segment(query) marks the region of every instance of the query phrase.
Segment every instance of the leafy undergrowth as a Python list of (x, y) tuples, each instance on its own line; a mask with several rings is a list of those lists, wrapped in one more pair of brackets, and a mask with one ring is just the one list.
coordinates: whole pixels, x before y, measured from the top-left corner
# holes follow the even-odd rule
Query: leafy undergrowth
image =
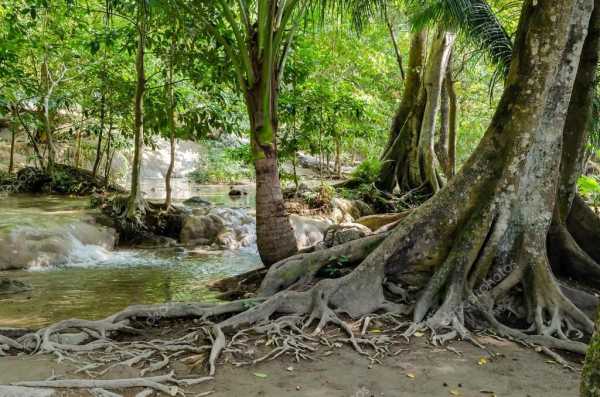
[(243, 145), (232, 148), (221, 142), (215, 141), (207, 141), (206, 146), (206, 156), (200, 159), (200, 166), (189, 176), (193, 181), (200, 184), (236, 184), (242, 182), (250, 181), (254, 179), (254, 169), (252, 162), (248, 145)]

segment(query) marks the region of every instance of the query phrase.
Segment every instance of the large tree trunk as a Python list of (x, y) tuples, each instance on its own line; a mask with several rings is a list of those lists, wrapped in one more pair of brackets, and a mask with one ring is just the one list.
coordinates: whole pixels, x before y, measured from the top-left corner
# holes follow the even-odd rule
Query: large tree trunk
[[(391, 125), (388, 141), (382, 157), (382, 168), (376, 183), (377, 187), (385, 191), (392, 192), (397, 183), (396, 177), (398, 164), (403, 162), (399, 155), (406, 151), (404, 147), (410, 140), (406, 133), (410, 130), (406, 126), (407, 120), (413, 110), (416, 106), (421, 82), (422, 69), (424, 64), (425, 50), (427, 35), (425, 31), (420, 31), (412, 34), (410, 45), (406, 78), (404, 82), (404, 89), (402, 99)], [(403, 130), (405, 134), (401, 137)]]
[[(223, 326), (237, 326), (262, 320), (275, 312), (310, 313), (310, 319), (321, 318), (318, 331), (328, 322), (340, 323), (333, 311), (346, 313), (355, 318), (383, 309), (404, 310), (385, 299), (382, 285), (385, 279), (401, 283), (416, 272), (431, 275), (414, 308), (414, 326), (406, 331), (407, 336), (422, 328), (431, 329), (435, 340), (441, 342), (458, 336), (470, 338), (465, 322), (467, 313), (481, 314), (499, 333), (528, 341), (584, 353), (587, 345), (570, 339), (577, 328), (590, 333), (594, 327), (592, 321), (564, 295), (551, 270), (546, 253), (546, 238), (555, 206), (563, 131), (567, 110), (592, 9), (593, 0), (527, 0), (525, 4), (517, 35), (513, 60), (503, 96), (491, 124), (475, 152), (454, 179), (430, 200), (415, 210), (350, 274), (338, 279), (323, 280), (306, 292), (283, 291), (259, 306), (224, 321)], [(527, 331), (510, 328), (501, 322), (507, 310), (519, 314), (532, 325)], [(479, 317), (468, 317), (473, 323)]]
[(438, 29), (433, 39), (430, 52), (421, 81), (419, 74), (411, 70), (423, 64), (423, 49), (425, 38), (423, 33), (415, 34), (411, 43), (411, 52), (409, 56), (409, 70), (403, 100), (393, 122), (388, 145), (383, 156), (383, 165), (377, 185), (380, 189), (390, 192), (398, 185), (402, 191), (421, 189), (434, 193), (442, 187), (445, 182), (434, 147), (435, 143), (435, 130), (437, 114), (440, 108), (442, 87), (455, 35)]
[(600, 236), (600, 220), (577, 195), (577, 179), (583, 174), (586, 150), (592, 118), (593, 102), (600, 48), (600, 0), (596, 0), (596, 6), (592, 15), (590, 27), (582, 53), (580, 64), (565, 124), (557, 198), (552, 225), (548, 238), (549, 255), (555, 272), (585, 282), (600, 283), (600, 251), (597, 243)]
[(592, 338), (586, 357), (585, 365), (582, 374), (581, 393), (581, 397), (596, 397), (600, 396), (600, 312), (597, 316), (595, 332)]
[[(276, 140), (278, 124), (277, 119), (277, 81), (272, 81), (269, 85), (259, 79), (246, 95), (251, 128), (251, 138), (256, 176), (256, 226), (258, 251), (263, 263), (267, 267), (278, 261), (293, 255), (297, 252), (297, 242), (284, 203), (279, 176), (277, 161), (277, 144)], [(255, 68), (261, 71), (261, 66)]]
[[(162, 319), (188, 316), (217, 319), (232, 315), (211, 327), (213, 344), (209, 365), (214, 375), (214, 361), (227, 344), (224, 333), (268, 320), (275, 314), (293, 314), (253, 327), (257, 332), (282, 334), (284, 327), (290, 338), (303, 333), (298, 324), (309, 327), (314, 320), (320, 320), (313, 333), (318, 335), (329, 322), (339, 326), (349, 335), (348, 340), (362, 353), (361, 343), (376, 347), (376, 339), (355, 339), (353, 328), (338, 316), (340, 312), (355, 319), (381, 311), (413, 314), (414, 323), (403, 334), (408, 337), (418, 330), (430, 330), (435, 343), (458, 337), (471, 338), (467, 325), (489, 325), (503, 335), (528, 342), (583, 353), (588, 346), (578, 340), (582, 331), (592, 334), (594, 324), (567, 296), (576, 297), (572, 290), (560, 288), (550, 268), (546, 250), (546, 238), (556, 208), (565, 121), (576, 76), (593, 6), (594, 0), (525, 0), (516, 38), (516, 45), (504, 93), (491, 123), (477, 149), (455, 177), (427, 202), (410, 213), (387, 235), (374, 235), (339, 246), (305, 255), (308, 271), (304, 270), (302, 255), (294, 257), (268, 269), (271, 275), (281, 274), (282, 283), (269, 284), (262, 297), (215, 306), (205, 304), (151, 305), (134, 306), (99, 322), (70, 320), (48, 327), (42, 339), (39, 332), (20, 339), (24, 342), (30, 340), (38, 351), (52, 351), (51, 335), (69, 328), (90, 328), (103, 335), (108, 330), (123, 330), (128, 318), (160, 315)], [(339, 278), (321, 280), (307, 289), (303, 284), (292, 290), (285, 284), (300, 282), (318, 270), (315, 263), (346, 254), (357, 261), (366, 253), (370, 253), (351, 273)], [(417, 294), (415, 307), (391, 302), (403, 291), (396, 285), (417, 272), (429, 276), (426, 286)], [(598, 390), (598, 338), (596, 334), (584, 376), (583, 392), (596, 397)], [(518, 318), (527, 328), (519, 330), (503, 324), (505, 311)]]

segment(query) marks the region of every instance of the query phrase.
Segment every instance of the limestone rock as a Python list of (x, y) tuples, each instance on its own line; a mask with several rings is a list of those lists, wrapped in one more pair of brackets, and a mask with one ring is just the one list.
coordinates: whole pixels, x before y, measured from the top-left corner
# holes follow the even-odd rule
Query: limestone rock
[(190, 216), (186, 218), (180, 235), (180, 240), (183, 244), (190, 245), (209, 242), (212, 243), (216, 239), (218, 235), (224, 231), (225, 227), (223, 220), (218, 216), (210, 214), (203, 216)]
[(320, 245), (323, 248), (328, 248), (361, 238), (371, 234), (371, 230), (364, 225), (353, 223), (344, 223), (336, 225), (332, 225), (326, 230), (323, 241)]

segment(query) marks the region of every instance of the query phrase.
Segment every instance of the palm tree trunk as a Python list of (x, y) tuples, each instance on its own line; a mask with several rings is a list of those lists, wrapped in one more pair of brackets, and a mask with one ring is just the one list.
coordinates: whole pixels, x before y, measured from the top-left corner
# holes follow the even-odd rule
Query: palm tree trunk
[[(273, 81), (268, 85), (259, 80), (247, 93), (247, 106), (250, 120), (253, 156), (256, 174), (256, 214), (257, 244), (259, 253), (264, 265), (269, 266), (296, 253), (297, 245), (294, 233), (284, 203), (277, 163), (277, 146), (276, 137), (278, 125), (277, 118), (277, 82)], [(271, 92), (264, 92), (265, 88)], [(269, 113), (265, 114), (265, 108)]]

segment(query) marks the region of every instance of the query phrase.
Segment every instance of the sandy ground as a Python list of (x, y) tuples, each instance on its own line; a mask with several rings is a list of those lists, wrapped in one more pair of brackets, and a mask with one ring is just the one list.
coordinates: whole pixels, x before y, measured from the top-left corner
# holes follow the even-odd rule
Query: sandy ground
[[(455, 342), (449, 345), (453, 351), (429, 345), (424, 338), (416, 338), (397, 355), (384, 360), (384, 365), (370, 366), (369, 360), (347, 347), (342, 347), (328, 353), (324, 350), (317, 353), (314, 361), (295, 362), (289, 356), (252, 366), (238, 367), (225, 363), (218, 367), (216, 379), (188, 390), (190, 396), (205, 395), (220, 397), (228, 396), (243, 397), (249, 396), (366, 397), (390, 396), (397, 397), (495, 396), (500, 397), (574, 397), (578, 395), (579, 373), (569, 371), (552, 362), (546, 357), (510, 342), (497, 341), (487, 337), (482, 340), (487, 346), (487, 351), (463, 342)], [(49, 357), (41, 356), (0, 358), (0, 383), (5, 384), (22, 380), (39, 380), (48, 378), (52, 374), (71, 379), (72, 368), (67, 365), (58, 365)], [(174, 368), (180, 378), (205, 376), (205, 369), (191, 371), (183, 364), (177, 363)], [(139, 376), (137, 369), (128, 368), (109, 374), (106, 378)], [(58, 392), (59, 396), (89, 396), (86, 391), (68, 392)], [(120, 392), (125, 396), (134, 396), (140, 389)]]

